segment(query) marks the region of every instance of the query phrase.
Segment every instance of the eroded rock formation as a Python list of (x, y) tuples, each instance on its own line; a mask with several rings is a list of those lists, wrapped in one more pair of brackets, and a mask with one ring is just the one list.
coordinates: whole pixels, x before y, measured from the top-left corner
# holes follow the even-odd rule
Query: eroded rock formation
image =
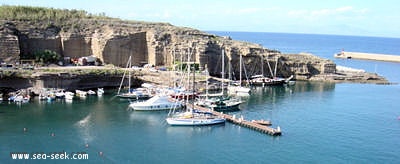
[(11, 63), (19, 60), (21, 56), (29, 56), (37, 51), (49, 49), (56, 52), (65, 57), (80, 57), (93, 55), (101, 59), (103, 63), (124, 67), (129, 57), (132, 56), (132, 65), (138, 66), (148, 63), (157, 66), (164, 66), (172, 68), (176, 61), (191, 62), (199, 63), (201, 69), (208, 68), (211, 75), (221, 76), (222, 62), (222, 50), (225, 54), (226, 71), (230, 62), (236, 78), (239, 74), (239, 58), (242, 54), (246, 76), (250, 76), (263, 73), (268, 76), (275, 76), (287, 77), (294, 75), (295, 79), (307, 80), (316, 75), (325, 74), (334, 74), (337, 66), (331, 61), (308, 54), (282, 54), (278, 51), (268, 49), (257, 44), (232, 40), (228, 37), (217, 36), (194, 29), (174, 26), (166, 23), (153, 23), (113, 20), (88, 19), (77, 22), (71, 22), (69, 26), (55, 24), (50, 22), (9, 21), (0, 21), (0, 60)]

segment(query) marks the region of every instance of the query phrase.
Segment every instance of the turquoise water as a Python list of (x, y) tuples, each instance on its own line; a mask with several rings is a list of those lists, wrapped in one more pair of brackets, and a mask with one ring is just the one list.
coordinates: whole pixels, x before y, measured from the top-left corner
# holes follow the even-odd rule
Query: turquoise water
[[(280, 126), (283, 132), (282, 136), (274, 137), (229, 123), (224, 125), (197, 127), (170, 127), (165, 121), (168, 111), (152, 112), (127, 111), (128, 102), (115, 98), (113, 91), (107, 91), (103, 97), (89, 97), (84, 100), (76, 100), (72, 103), (58, 101), (50, 103), (34, 101), (33, 103), (18, 105), (5, 102), (0, 103), (0, 163), (400, 163), (400, 108), (399, 99), (400, 89), (399, 85), (351, 84), (316, 83), (298, 82), (292, 87), (254, 87), (253, 92), (246, 102), (240, 106), (241, 110), (231, 114), (242, 115), (247, 119), (271, 119), (273, 127)], [(46, 159), (12, 160), (9, 152), (49, 152), (70, 152), (86, 152), (89, 159), (76, 160)], [(344, 61), (338, 60), (344, 64), (355, 65), (362, 69), (371, 69), (390, 77), (391, 81), (400, 81), (399, 74), (400, 67), (398, 63), (348, 60)], [(294, 43), (287, 41), (288, 47), (296, 47)], [(246, 33), (246, 36), (260, 35), (257, 33)], [(236, 35), (244, 35), (243, 33), (232, 34), (234, 39)]]

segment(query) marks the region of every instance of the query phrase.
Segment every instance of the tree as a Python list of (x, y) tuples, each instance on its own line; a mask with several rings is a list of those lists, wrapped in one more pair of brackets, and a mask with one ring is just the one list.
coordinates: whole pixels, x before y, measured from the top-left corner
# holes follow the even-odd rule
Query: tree
[(46, 50), (48, 49), (41, 51), (36, 51), (38, 52), (34, 53), (36, 63), (37, 62), (39, 62), (43, 64), (49, 64), (56, 63), (60, 60), (61, 56), (61, 54), (60, 56), (57, 52), (50, 50)]

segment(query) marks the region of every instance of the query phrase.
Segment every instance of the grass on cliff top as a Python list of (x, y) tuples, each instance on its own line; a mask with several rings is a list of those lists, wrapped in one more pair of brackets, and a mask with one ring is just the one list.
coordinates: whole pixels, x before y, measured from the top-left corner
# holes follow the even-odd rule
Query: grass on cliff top
[(73, 10), (63, 9), (58, 9), (41, 7), (19, 6), (15, 6), (4, 5), (0, 6), (0, 19), (9, 20), (17, 20), (21, 21), (28, 20), (32, 20), (37, 21), (46, 20), (63, 21), (73, 19), (113, 19), (115, 18), (107, 17), (105, 13), (95, 14), (91, 14), (86, 11), (82, 10), (78, 10), (72, 9)]

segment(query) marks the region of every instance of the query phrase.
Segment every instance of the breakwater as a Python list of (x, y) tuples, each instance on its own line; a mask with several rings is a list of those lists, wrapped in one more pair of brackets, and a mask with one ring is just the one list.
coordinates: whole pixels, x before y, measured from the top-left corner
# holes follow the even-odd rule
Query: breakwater
[(400, 56), (396, 55), (381, 54), (369, 53), (353, 52), (349, 52), (341, 51), (343, 52), (334, 55), (334, 57), (338, 58), (353, 59), (371, 60), (383, 61), (394, 62), (400, 62)]

